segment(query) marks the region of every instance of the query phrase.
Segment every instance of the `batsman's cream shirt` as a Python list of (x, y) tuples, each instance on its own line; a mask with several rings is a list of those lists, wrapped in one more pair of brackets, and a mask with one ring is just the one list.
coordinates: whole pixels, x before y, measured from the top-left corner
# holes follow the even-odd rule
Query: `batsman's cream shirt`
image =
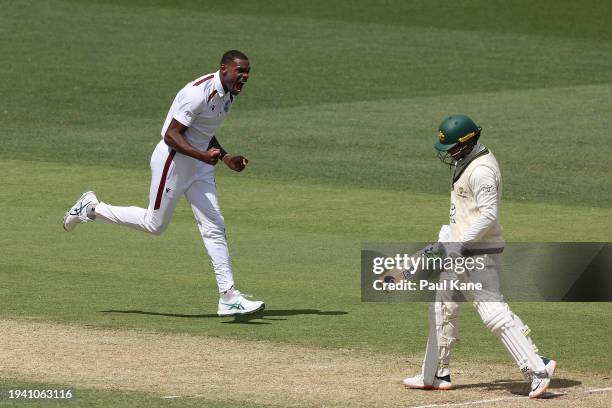
[(193, 146), (201, 150), (206, 150), (210, 141), (215, 134), (216, 129), (221, 125), (225, 118), (230, 112), (234, 97), (229, 92), (225, 92), (221, 83), (219, 70), (217, 72), (204, 75), (187, 84), (177, 94), (170, 108), (161, 132), (163, 138), (173, 118), (189, 128), (185, 132), (186, 140)]
[(469, 160), (469, 164), (456, 172), (451, 193), (451, 205), (449, 217), (452, 241), (464, 243), (473, 248), (497, 248), (505, 246), (502, 235), (503, 231), (499, 221), (499, 211), (501, 198), (502, 182), (499, 166), (493, 154), (484, 145), (478, 144), (473, 151), (465, 160)]

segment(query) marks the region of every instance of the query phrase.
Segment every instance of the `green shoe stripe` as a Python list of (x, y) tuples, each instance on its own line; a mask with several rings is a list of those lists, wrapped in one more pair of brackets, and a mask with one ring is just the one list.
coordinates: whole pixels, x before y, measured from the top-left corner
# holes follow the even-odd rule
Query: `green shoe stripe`
[(244, 310), (244, 306), (243, 306), (239, 303), (225, 303), (221, 302), (222, 305), (226, 306), (231, 310), (235, 309), (240, 310)]

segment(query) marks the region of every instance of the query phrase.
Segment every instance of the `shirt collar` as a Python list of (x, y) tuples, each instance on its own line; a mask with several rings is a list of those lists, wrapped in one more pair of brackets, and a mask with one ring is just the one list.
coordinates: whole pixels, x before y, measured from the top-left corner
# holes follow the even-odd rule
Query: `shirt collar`
[(485, 146), (479, 142), (477, 142), (470, 153), (469, 153), (461, 160), (455, 163), (455, 167), (453, 179), (453, 183), (458, 180), (458, 179), (467, 167), (474, 159), (482, 154), (485, 154), (486, 146)]
[(224, 97), (225, 95), (225, 91), (221, 82), (220, 73), (218, 70), (216, 73), (215, 71), (213, 82), (214, 80), (214, 86), (217, 92), (220, 97)]

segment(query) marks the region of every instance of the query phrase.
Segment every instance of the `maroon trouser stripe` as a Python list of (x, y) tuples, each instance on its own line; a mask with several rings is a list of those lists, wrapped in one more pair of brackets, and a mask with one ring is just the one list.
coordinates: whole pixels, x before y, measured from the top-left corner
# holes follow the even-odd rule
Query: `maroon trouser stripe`
[(165, 186), (166, 180), (170, 165), (176, 152), (175, 150), (171, 150), (167, 159), (164, 166), (161, 178), (158, 189), (155, 203), (154, 210), (156, 210), (160, 208), (162, 198)]

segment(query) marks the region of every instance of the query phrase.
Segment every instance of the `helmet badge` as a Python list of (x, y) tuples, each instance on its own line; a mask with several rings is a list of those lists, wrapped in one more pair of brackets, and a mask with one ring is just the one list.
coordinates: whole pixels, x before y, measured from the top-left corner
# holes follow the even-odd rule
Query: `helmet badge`
[(445, 143), (445, 136), (442, 131), (439, 131), (438, 136), (440, 143)]

